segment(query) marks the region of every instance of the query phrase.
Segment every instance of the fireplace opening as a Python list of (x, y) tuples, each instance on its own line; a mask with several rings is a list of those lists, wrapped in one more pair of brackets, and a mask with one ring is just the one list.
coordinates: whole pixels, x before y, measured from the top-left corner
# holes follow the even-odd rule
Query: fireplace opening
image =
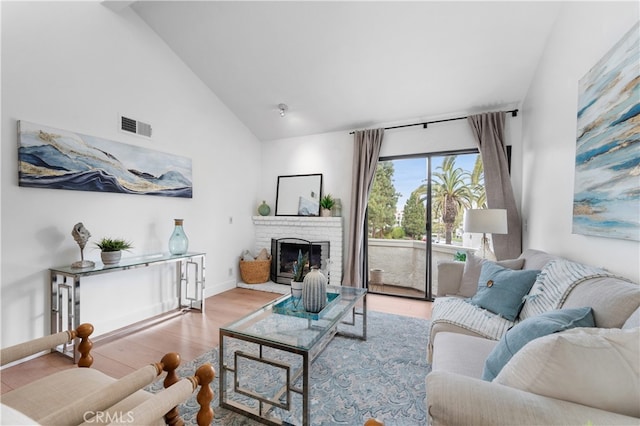
[(316, 267), (322, 271), (330, 284), (329, 269), (329, 263), (330, 243), (327, 241), (315, 242), (294, 238), (271, 239), (271, 251), (273, 258), (271, 266), (271, 279), (273, 282), (290, 285), (293, 278), (293, 265), (297, 261), (299, 253), (303, 255), (309, 252), (309, 260), (304, 270), (305, 274), (309, 271), (311, 267)]

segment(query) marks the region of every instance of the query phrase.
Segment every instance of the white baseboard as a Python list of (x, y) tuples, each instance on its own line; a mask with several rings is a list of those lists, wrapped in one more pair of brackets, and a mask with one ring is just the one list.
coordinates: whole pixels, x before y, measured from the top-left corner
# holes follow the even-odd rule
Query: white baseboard
[(207, 298), (214, 295), (227, 291), (236, 287), (236, 280), (234, 279), (221, 282), (211, 285), (210, 286), (208, 282), (204, 292), (204, 297)]
[(136, 323), (147, 320), (156, 316), (164, 314), (176, 309), (178, 306), (178, 298), (172, 298), (145, 308), (133, 312), (129, 312), (125, 315), (116, 317), (108, 318), (102, 321), (94, 319), (85, 322), (89, 322), (94, 326), (95, 330), (91, 337), (96, 338), (113, 332), (129, 326)]

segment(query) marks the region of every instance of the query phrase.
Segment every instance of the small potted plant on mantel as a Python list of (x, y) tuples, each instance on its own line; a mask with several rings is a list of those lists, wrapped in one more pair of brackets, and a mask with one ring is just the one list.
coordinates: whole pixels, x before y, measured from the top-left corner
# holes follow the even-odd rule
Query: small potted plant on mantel
[(127, 250), (133, 247), (130, 242), (123, 239), (114, 239), (104, 237), (97, 243), (94, 244), (101, 249), (101, 258), (104, 265), (111, 265), (119, 263), (121, 258), (122, 250)]
[(331, 217), (332, 215), (332, 209), (335, 204), (335, 200), (331, 194), (326, 194), (320, 199), (321, 215), (323, 217)]

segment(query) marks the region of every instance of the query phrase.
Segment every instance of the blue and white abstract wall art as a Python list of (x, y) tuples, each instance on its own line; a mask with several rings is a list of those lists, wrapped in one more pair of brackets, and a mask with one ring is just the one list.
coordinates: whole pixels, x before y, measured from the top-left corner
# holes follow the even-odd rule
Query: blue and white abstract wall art
[(573, 211), (573, 233), (594, 236), (640, 241), (640, 23), (637, 23), (579, 82), (576, 156)]
[(172, 197), (192, 198), (192, 164), (191, 159), (184, 157), (100, 138), (48, 127), (24, 121), (18, 121), (19, 186), (27, 187), (153, 195)]

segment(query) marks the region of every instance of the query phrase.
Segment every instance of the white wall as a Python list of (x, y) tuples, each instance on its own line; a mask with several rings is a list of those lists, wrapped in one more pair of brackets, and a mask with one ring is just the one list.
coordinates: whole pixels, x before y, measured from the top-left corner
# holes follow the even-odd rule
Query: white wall
[[(346, 131), (263, 142), (263, 150), (262, 163), (263, 177), (258, 195), (255, 201), (256, 207), (265, 199), (270, 206), (274, 215), (278, 175), (322, 173), (324, 190), (341, 199), (343, 208), (345, 241), (343, 251), (346, 260), (348, 239), (352, 173), (353, 147), (353, 136)], [(389, 156), (418, 154), (476, 148), (476, 144), (466, 119), (430, 125), (426, 130), (419, 126), (385, 131), (381, 152), (382, 157)], [(521, 115), (514, 117), (507, 115), (505, 129), (506, 142), (512, 145), (512, 180), (515, 198), (518, 204), (521, 197)], [(406, 121), (410, 123), (429, 121), (430, 117)], [(465, 115), (461, 113), (448, 116), (453, 117)], [(379, 124), (383, 127), (394, 124)]]
[[(209, 295), (235, 286), (238, 258), (242, 250), (253, 246), (252, 220), (260, 177), (260, 143), (218, 99), (130, 9), (115, 13), (98, 2), (2, 2), (2, 96), (1, 199), (2, 203), (1, 346), (6, 346), (49, 333), (49, 307), (48, 268), (69, 264), (80, 258), (78, 248), (70, 234), (73, 225), (81, 220), (92, 234), (92, 243), (103, 236), (121, 236), (133, 241), (135, 247), (130, 256), (165, 251), (175, 217), (184, 218), (191, 251), (207, 252), (206, 284)], [(27, 188), (17, 186), (17, 120), (23, 120), (193, 158), (193, 199)], [(172, 269), (160, 266), (103, 275), (82, 280), (82, 321), (94, 322), (97, 335), (176, 306)], [(151, 123), (154, 135), (152, 141), (119, 132), (116, 119), (120, 113)], [(89, 248), (85, 250), (88, 259), (99, 260), (99, 251)]]
[(640, 277), (638, 262), (640, 255), (640, 242), (634, 242), (572, 234), (572, 215), (577, 119), (578, 82), (639, 19), (639, 2), (567, 2), (558, 17), (548, 41), (534, 78), (523, 105), (523, 159), (524, 165), (523, 198), (525, 246), (545, 250), (575, 260), (603, 267), (637, 281)]
[(290, 175), (316, 173), (323, 173), (323, 193), (331, 193), (335, 198), (340, 198), (343, 206), (343, 216), (348, 218), (348, 208), (350, 196), (352, 152), (352, 136), (345, 132), (336, 132), (309, 136), (275, 140), (263, 142), (262, 157), (262, 177), (257, 197), (255, 201), (256, 208), (264, 199), (271, 208), (271, 215), (275, 214), (277, 187), (277, 178), (281, 175)]

